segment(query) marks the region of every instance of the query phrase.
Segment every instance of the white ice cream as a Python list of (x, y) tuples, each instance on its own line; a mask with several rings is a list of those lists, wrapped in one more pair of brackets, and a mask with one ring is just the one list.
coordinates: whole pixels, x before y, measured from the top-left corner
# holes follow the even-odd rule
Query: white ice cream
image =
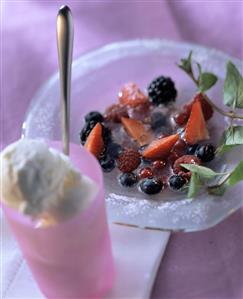
[(85, 208), (92, 200), (95, 196), (97, 191), (97, 187), (95, 183), (85, 176), (81, 175), (78, 170), (73, 165), (68, 157), (56, 150), (48, 147), (44, 141), (38, 140), (22, 139), (6, 147), (1, 154), (1, 181), (0, 188), (2, 200), (5, 204), (37, 219), (48, 222), (57, 222), (67, 218)]

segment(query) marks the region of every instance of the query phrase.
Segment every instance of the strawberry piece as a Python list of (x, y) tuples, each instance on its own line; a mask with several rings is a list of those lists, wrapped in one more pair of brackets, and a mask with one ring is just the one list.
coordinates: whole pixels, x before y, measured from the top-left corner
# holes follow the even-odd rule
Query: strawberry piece
[(163, 138), (161, 139), (154, 140), (144, 151), (143, 153), (143, 157), (147, 159), (151, 159), (155, 160), (160, 159), (165, 159), (170, 153), (174, 145), (178, 140), (179, 138), (179, 134), (175, 134)]
[(209, 138), (209, 135), (203, 113), (201, 105), (201, 101), (198, 101), (198, 100), (193, 102), (190, 116), (186, 126), (184, 138), (187, 143), (191, 144), (195, 144), (198, 142)]
[(203, 94), (200, 93), (195, 96), (194, 101), (200, 101), (201, 103), (201, 105), (204, 117), (206, 121), (210, 119), (213, 115), (214, 111), (210, 104), (206, 101), (203, 95)]
[(148, 102), (148, 98), (139, 88), (135, 83), (126, 83), (121, 89), (118, 95), (119, 100), (120, 104), (125, 105), (132, 107), (135, 107), (139, 105), (144, 104), (147, 102)]
[(91, 131), (85, 143), (84, 147), (91, 153), (96, 157), (98, 158), (102, 152), (104, 148), (104, 143), (103, 139), (102, 134), (103, 129), (101, 124), (99, 123), (97, 123)]
[(140, 146), (142, 146), (149, 143), (151, 136), (149, 132), (146, 129), (142, 122), (138, 121), (138, 120), (122, 117), (121, 119), (122, 123), (128, 134), (138, 142)]

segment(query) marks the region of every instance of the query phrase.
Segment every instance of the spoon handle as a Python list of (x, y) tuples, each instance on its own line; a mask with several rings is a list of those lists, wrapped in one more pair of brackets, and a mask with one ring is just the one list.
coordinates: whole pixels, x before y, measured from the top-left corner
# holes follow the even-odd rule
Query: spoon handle
[(62, 6), (59, 10), (57, 17), (57, 43), (58, 53), (59, 67), (60, 85), (61, 107), (62, 130), (63, 152), (64, 154), (69, 155), (70, 123), (70, 99), (71, 77), (72, 54), (73, 52), (73, 21), (71, 11), (68, 6)]

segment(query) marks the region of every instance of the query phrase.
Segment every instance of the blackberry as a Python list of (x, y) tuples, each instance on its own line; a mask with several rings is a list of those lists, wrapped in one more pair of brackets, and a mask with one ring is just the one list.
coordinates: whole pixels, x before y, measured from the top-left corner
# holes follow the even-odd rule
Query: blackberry
[(141, 191), (147, 194), (151, 195), (159, 193), (162, 189), (163, 186), (161, 182), (157, 180), (148, 178), (150, 179), (146, 179), (141, 182), (140, 187)]
[(115, 167), (115, 160), (111, 158), (108, 156), (105, 157), (99, 161), (102, 168), (104, 172), (111, 172)]
[(123, 150), (122, 146), (117, 143), (113, 142), (112, 141), (109, 145), (108, 143), (107, 149), (107, 153), (110, 157), (114, 159), (118, 158), (118, 157), (123, 151)]
[(180, 175), (172, 175), (171, 177), (170, 175), (169, 182), (169, 187), (173, 190), (180, 190), (186, 183), (186, 179), (184, 178)]
[(86, 115), (85, 116), (85, 120), (86, 122), (95, 121), (96, 123), (99, 122), (103, 122), (104, 118), (102, 114), (96, 111), (92, 111), (90, 112)]
[(206, 144), (198, 147), (195, 153), (196, 156), (203, 162), (209, 162), (213, 160), (215, 156), (215, 147), (211, 144)]
[(138, 179), (137, 180), (137, 176), (133, 173), (124, 173), (120, 175), (118, 179), (121, 185), (125, 187), (130, 187), (136, 184)]
[(195, 144), (190, 146), (186, 149), (186, 154), (189, 155), (194, 155), (196, 151), (199, 146), (199, 144)]
[(80, 142), (83, 146), (84, 145), (87, 139), (87, 138), (91, 131), (97, 123), (98, 122), (92, 121), (85, 123), (84, 127), (83, 128), (80, 133)]
[(160, 76), (152, 81), (148, 87), (148, 94), (151, 101), (156, 105), (163, 104), (167, 104), (175, 100), (177, 93), (174, 83), (169, 77)]

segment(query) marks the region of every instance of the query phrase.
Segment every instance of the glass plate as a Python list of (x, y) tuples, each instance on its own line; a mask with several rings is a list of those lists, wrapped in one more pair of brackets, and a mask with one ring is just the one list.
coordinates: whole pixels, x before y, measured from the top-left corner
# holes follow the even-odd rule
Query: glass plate
[[(71, 103), (71, 141), (79, 144), (79, 132), (83, 125), (83, 116), (91, 110), (104, 111), (105, 107), (117, 101), (117, 92), (124, 83), (131, 81), (137, 82), (141, 88), (145, 89), (148, 83), (157, 76), (162, 74), (172, 77), (176, 84), (178, 92), (177, 100), (178, 104), (189, 101), (195, 91), (195, 87), (188, 77), (176, 65), (182, 57), (186, 57), (191, 49), (193, 52), (193, 56), (195, 60), (202, 64), (204, 69), (216, 73), (220, 80), (208, 95), (222, 106), (222, 90), (225, 73), (225, 64), (230, 59), (240, 68), (240, 61), (218, 51), (195, 45), (161, 40), (133, 40), (108, 45), (82, 56), (73, 63)], [(230, 190), (223, 197), (218, 198), (202, 193), (194, 200), (186, 199), (185, 194), (175, 193), (168, 191), (163, 192), (159, 195), (148, 197), (134, 188), (121, 188), (116, 181), (116, 175), (105, 175), (106, 199), (109, 221), (149, 228), (168, 230), (196, 231), (208, 228), (219, 222), (243, 205), (242, 188), (241, 184)], [(60, 139), (60, 116), (59, 83), (58, 74), (54, 74), (37, 93), (33, 99), (23, 125), (23, 136), (30, 138), (37, 138)], [(242, 147), (214, 162), (216, 169), (225, 169), (227, 163), (231, 169), (243, 155)], [(226, 120), (216, 113), (213, 120), (209, 122), (210, 131), (216, 143), (226, 124)]]

